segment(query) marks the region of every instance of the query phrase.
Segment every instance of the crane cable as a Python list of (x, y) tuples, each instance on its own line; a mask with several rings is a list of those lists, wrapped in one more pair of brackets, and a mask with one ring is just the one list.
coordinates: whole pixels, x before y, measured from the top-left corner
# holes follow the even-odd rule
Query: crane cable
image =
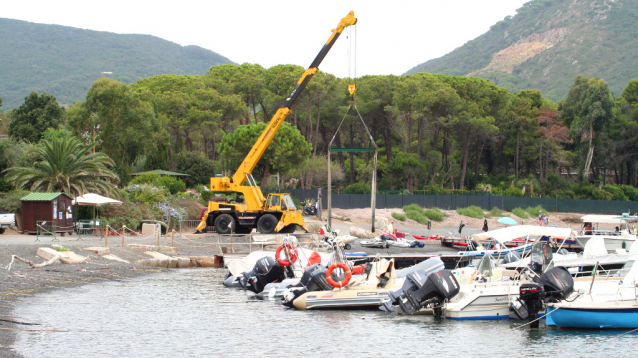
[[(349, 32), (348, 37), (349, 37), (348, 60), (348, 75), (350, 82), (348, 85), (348, 90), (350, 94), (351, 98), (350, 100), (353, 105), (354, 103), (354, 97), (357, 91), (356, 84), (356, 63), (357, 59), (356, 55), (357, 49), (357, 29), (356, 24), (353, 27), (355, 28), (354, 51), (354, 57), (352, 54), (353, 47), (352, 42), (353, 42), (352, 37), (352, 33), (351, 26), (348, 30)], [(352, 72), (354, 72), (354, 76), (352, 76)], [(353, 63), (353, 56), (354, 58), (354, 66)], [(350, 70), (353, 69), (353, 71)]]

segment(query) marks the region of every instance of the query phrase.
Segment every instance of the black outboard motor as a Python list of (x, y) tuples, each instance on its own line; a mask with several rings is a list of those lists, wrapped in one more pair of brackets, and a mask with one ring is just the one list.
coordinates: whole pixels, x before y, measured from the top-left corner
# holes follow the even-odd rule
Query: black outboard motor
[(573, 292), (574, 284), (573, 278), (569, 272), (565, 267), (559, 266), (551, 269), (541, 276), (538, 282), (540, 284), (544, 287), (545, 293), (545, 302), (557, 302), (565, 299)]
[(424, 271), (420, 270), (406, 275), (406, 282), (410, 281), (410, 287), (406, 289), (404, 285), (402, 294), (389, 294), (391, 306), (386, 303), (379, 309), (388, 310), (393, 306), (398, 306), (397, 311), (403, 314), (411, 314), (416, 312), (428, 304), (434, 304), (434, 310), (435, 316), (440, 318), (442, 315), (441, 303), (445, 300), (453, 297), (460, 291), (460, 287), (453, 274), (448, 270), (444, 270), (426, 275)]
[[(554, 267), (546, 272), (539, 278), (537, 283), (528, 283), (520, 285), (520, 297), (510, 305), (510, 317), (516, 319), (527, 319), (531, 322), (537, 319), (538, 313), (543, 307), (543, 303), (552, 302), (556, 302), (566, 299), (573, 291), (573, 278), (566, 268), (562, 267)], [(538, 328), (540, 321), (536, 321), (531, 324), (530, 328)]]
[(258, 260), (253, 269), (248, 272), (242, 273), (242, 278), (239, 283), (246, 289), (258, 293), (262, 292), (266, 284), (274, 282), (281, 282), (286, 278), (283, 267), (272, 257), (267, 256)]
[[(519, 300), (522, 304), (521, 307), (525, 308), (519, 312), (522, 317), (526, 314), (529, 321), (533, 321), (536, 320), (538, 313), (542, 308), (542, 302), (544, 290), (542, 285), (535, 283), (525, 283), (520, 286), (519, 293), (520, 293)], [(538, 320), (531, 324), (530, 328), (538, 328), (539, 324)]]
[(468, 242), (468, 244), (466, 250), (467, 251), (476, 251), (479, 246), (478, 242), (476, 240), (472, 239)]
[(305, 269), (299, 283), (290, 288), (291, 297), (286, 298), (285, 295), (282, 301), (284, 306), (292, 308), (294, 300), (307, 292), (320, 291), (329, 291), (334, 288), (327, 282), (326, 275), (327, 268), (320, 264), (315, 264)]

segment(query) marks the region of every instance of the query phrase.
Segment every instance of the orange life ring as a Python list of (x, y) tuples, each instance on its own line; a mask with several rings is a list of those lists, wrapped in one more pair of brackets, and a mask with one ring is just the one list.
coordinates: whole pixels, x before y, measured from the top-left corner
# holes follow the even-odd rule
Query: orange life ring
[[(347, 265), (341, 262), (338, 262), (331, 265), (326, 272), (326, 278), (328, 283), (332, 286), (337, 288), (341, 288), (347, 285), (352, 277), (352, 273)], [(338, 267), (344, 270), (346, 274), (346, 276), (343, 280), (338, 282), (332, 279), (332, 274), (333, 270)]]
[[(288, 266), (294, 263), (298, 260), (298, 253), (297, 249), (294, 245), (290, 244), (284, 244), (286, 245), (281, 244), (277, 249), (275, 254), (275, 258), (276, 258), (278, 263), (282, 266)], [(279, 257), (281, 252), (284, 248), (288, 248), (290, 255), (290, 260), (286, 259), (286, 260), (282, 259)]]

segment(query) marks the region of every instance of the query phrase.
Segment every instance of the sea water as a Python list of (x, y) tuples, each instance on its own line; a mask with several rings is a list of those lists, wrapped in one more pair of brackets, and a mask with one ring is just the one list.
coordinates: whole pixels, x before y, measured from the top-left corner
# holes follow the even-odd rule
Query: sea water
[(125, 280), (90, 284), (80, 287), (55, 291), (38, 297), (25, 299), (16, 308), (15, 315), (24, 321), (41, 324), (24, 328), (38, 330), (20, 332), (16, 342), (17, 352), (27, 357), (228, 357), (252, 356), (287, 357), (421, 357), (425, 356), (452, 357), (518, 357), (522, 356), (591, 357), (636, 357), (637, 333), (616, 337), (624, 331), (568, 331), (547, 327), (541, 322), (541, 329), (515, 328), (525, 322), (507, 320), (495, 321), (437, 321), (431, 316), (399, 316), (374, 310), (354, 311), (347, 310), (301, 311), (286, 308), (277, 301), (260, 301), (253, 294), (242, 290), (226, 288), (222, 284), (226, 271), (222, 269), (182, 269), (166, 273)]

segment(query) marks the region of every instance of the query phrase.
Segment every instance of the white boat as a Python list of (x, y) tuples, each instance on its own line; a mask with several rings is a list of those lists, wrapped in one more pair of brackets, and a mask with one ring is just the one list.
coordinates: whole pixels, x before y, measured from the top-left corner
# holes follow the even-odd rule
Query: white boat
[[(352, 280), (352, 283), (341, 289), (337, 288), (329, 290), (312, 290), (313, 286), (317, 287), (317, 282), (311, 283), (299, 290), (292, 288), (283, 293), (284, 305), (302, 310), (325, 309), (341, 309), (346, 308), (351, 309), (372, 308), (380, 306), (387, 298), (387, 294), (391, 291), (399, 289), (403, 284), (407, 275), (412, 272), (419, 270), (429, 273), (437, 272), (444, 269), (444, 263), (438, 258), (431, 258), (415, 266), (401, 270), (394, 270), (394, 260), (381, 260), (370, 263), (371, 267), (368, 274), (358, 280)], [(397, 278), (397, 271), (401, 277)]]
[[(587, 280), (584, 278), (580, 279), (585, 287), (575, 290), (573, 297), (561, 302), (547, 304), (546, 325), (555, 326), (563, 328), (611, 329), (638, 328), (638, 266), (633, 260), (626, 264), (628, 272), (625, 276), (621, 271), (620, 276), (609, 280), (591, 279)], [(591, 282), (587, 289), (587, 281)]]
[(586, 215), (581, 218), (583, 222), (583, 227), (576, 236), (576, 240), (584, 247), (590, 239), (600, 237), (604, 239), (607, 250), (612, 251), (619, 249), (628, 249), (636, 240), (636, 229), (635, 225), (638, 220), (638, 216), (633, 216), (625, 215), (621, 216), (615, 215)]
[[(566, 250), (559, 250), (559, 252), (552, 254), (552, 261), (554, 266), (562, 266), (568, 268), (571, 273), (575, 276), (580, 276), (592, 271), (595, 266), (603, 270), (616, 270), (621, 268), (633, 257), (638, 256), (638, 244), (634, 243), (628, 250), (622, 249), (618, 249), (610, 254), (605, 245), (605, 241), (603, 237), (595, 237), (588, 240), (582, 253), (566, 252)], [(529, 265), (532, 260), (529, 256), (516, 261), (503, 264), (502, 266), (508, 269), (514, 269)]]

